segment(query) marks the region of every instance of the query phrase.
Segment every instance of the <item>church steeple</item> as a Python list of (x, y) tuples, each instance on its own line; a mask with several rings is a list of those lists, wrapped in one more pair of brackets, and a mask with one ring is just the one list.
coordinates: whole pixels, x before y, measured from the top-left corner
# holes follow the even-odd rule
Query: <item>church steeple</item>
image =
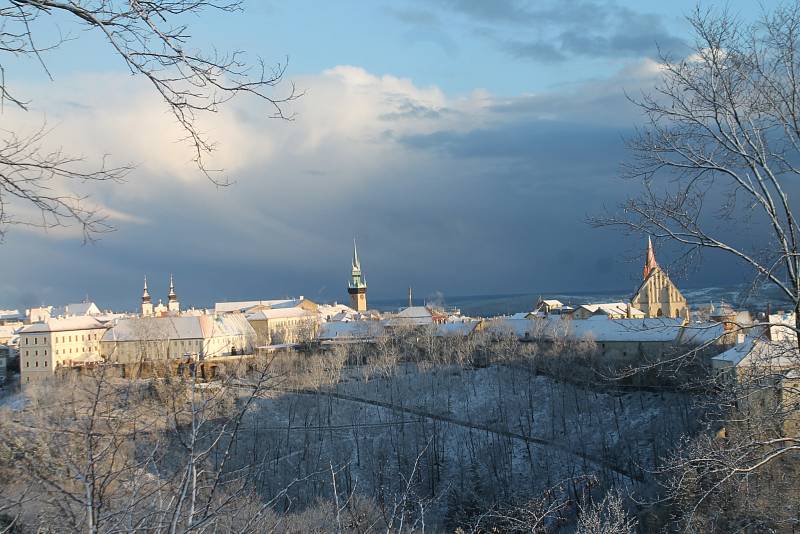
[(150, 302), (151, 298), (148, 290), (147, 279), (145, 274), (144, 279), (144, 285), (142, 297), (142, 301), (143, 303)]
[(354, 239), (353, 245), (354, 245), (352, 262), (351, 279), (348, 286), (350, 288), (359, 288), (363, 287), (365, 290), (367, 286), (365, 279), (362, 274), (360, 263), (358, 256), (357, 247)]
[(653, 247), (652, 242), (650, 237), (648, 235), (648, 244), (645, 263), (643, 270), (643, 279), (647, 279), (648, 277), (654, 269), (658, 268), (658, 265), (656, 261)]
[(143, 293), (141, 299), (141, 315), (147, 317), (153, 315), (153, 305), (151, 301), (151, 297), (148, 290), (147, 279), (145, 275), (144, 280), (144, 284)]
[(353, 256), (351, 264), (351, 277), (348, 283), (348, 291), (350, 298), (352, 308), (359, 312), (366, 311), (366, 293), (367, 285), (362, 273), (355, 240), (353, 242)]
[(168, 295), (168, 304), (167, 302), (168, 311), (173, 312), (180, 312), (180, 307), (176, 292), (175, 292), (173, 276), (170, 274), (169, 288)]

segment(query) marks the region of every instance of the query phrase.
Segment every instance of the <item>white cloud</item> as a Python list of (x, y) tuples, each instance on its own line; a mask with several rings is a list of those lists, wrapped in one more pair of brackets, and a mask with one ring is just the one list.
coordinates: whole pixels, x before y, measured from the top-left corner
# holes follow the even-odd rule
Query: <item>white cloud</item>
[[(87, 165), (96, 163), (107, 153), (114, 164), (137, 163), (126, 183), (93, 186), (92, 197), (118, 225), (121, 231), (105, 237), (93, 254), (104, 276), (153, 271), (156, 264), (221, 277), (220, 284), (246, 283), (241, 277), (220, 274), (248, 266), (275, 287), (290, 287), (292, 279), (323, 280), (330, 286), (340, 278), (327, 274), (347, 263), (349, 241), (356, 234), (372, 252), (370, 280), (386, 294), (387, 277), (403, 269), (418, 269), (434, 279), (442, 272), (457, 272), (462, 284), (471, 276), (480, 277), (484, 260), (473, 251), (484, 250), (487, 256), (528, 254), (529, 247), (508, 249), (503, 239), (531, 239), (557, 247), (552, 236), (532, 225), (531, 212), (545, 212), (574, 193), (568, 174), (598, 166), (598, 155), (586, 155), (578, 162), (519, 138), (531, 132), (547, 141), (546, 127), (520, 128), (519, 122), (540, 120), (544, 116), (571, 123), (627, 124), (619, 110), (625, 101), (619, 84), (594, 82), (567, 92), (500, 99), (480, 88), (461, 96), (448, 95), (436, 86), (421, 87), (408, 78), (375, 74), (354, 66), (341, 66), (292, 79), (306, 95), (288, 106), (297, 117), (290, 122), (266, 118), (271, 111), (249, 98), (235, 99), (216, 114), (201, 117), (200, 128), (219, 144), (208, 164), (225, 169), (236, 184), (218, 190), (193, 167), (191, 149), (178, 141), (181, 132), (150, 87), (129, 76), (114, 74), (77, 75), (50, 85), (23, 88), (35, 101), (29, 113), (6, 109), (1, 118), (6, 129), (36, 128), (45, 116), (55, 128), (47, 142), (86, 156)], [(465, 149), (445, 151), (421, 150), (399, 140), (442, 133), (463, 137)], [(522, 261), (506, 261), (492, 283), (519, 284), (515, 268), (530, 276)], [(429, 258), (425, 265), (410, 266), (416, 256)], [(472, 288), (476, 291), (501, 291), (499, 286)], [(547, 180), (546, 186), (530, 187), (531, 180)], [(457, 154), (472, 150), (481, 155), (461, 158)], [(519, 163), (529, 150), (537, 159)], [(463, 264), (473, 265), (468, 272), (458, 269)], [(19, 241), (4, 250), (12, 254)]]

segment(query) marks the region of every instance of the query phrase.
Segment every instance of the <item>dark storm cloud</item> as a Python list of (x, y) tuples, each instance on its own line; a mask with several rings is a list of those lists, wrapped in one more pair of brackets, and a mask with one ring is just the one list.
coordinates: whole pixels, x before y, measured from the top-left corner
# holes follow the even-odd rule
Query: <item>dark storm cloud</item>
[[(619, 163), (628, 157), (622, 140), (633, 124), (631, 106), (619, 88), (647, 80), (652, 67), (646, 63), (606, 80), (582, 84), (555, 92), (500, 100), (479, 93), (473, 98), (448, 99), (435, 89), (420, 89), (407, 80), (376, 76), (355, 67), (342, 67), (304, 81), (311, 90), (290, 129), (284, 123), (261, 124), (238, 119), (224, 131), (241, 133), (231, 153), (236, 159), (235, 186), (218, 190), (205, 182), (175, 177), (171, 150), (153, 154), (126, 184), (111, 187), (104, 202), (145, 222), (119, 224), (119, 231), (91, 246), (14, 231), (2, 251), (16, 260), (6, 263), (0, 289), (4, 307), (81, 300), (87, 293), (103, 307), (135, 309), (141, 292), (142, 276), (147, 273), (154, 299), (164, 298), (169, 272), (175, 273), (178, 293), (184, 305), (208, 306), (222, 299), (274, 298), (299, 294), (322, 301), (345, 301), (352, 239), (356, 236), (371, 298), (402, 297), (410, 284), (417, 294), (459, 295), (566, 290), (633, 290), (640, 272), (641, 237), (590, 228), (586, 218), (615, 206), (637, 191), (637, 184), (618, 179)], [(139, 109), (127, 122), (134, 130), (141, 115), (154, 121)], [(91, 125), (85, 117), (71, 132), (85, 133)], [(129, 138), (120, 132), (118, 142), (125, 146)], [(731, 272), (720, 269), (719, 282)], [(98, 122), (110, 113), (100, 110)]]
[(489, 129), (477, 129), (466, 132), (446, 131), (439, 131), (429, 134), (419, 134), (402, 137), (397, 141), (410, 148), (442, 151), (456, 158), (516, 158), (538, 160), (543, 157), (561, 159), (566, 158), (578, 151), (584, 159), (590, 151), (603, 151), (620, 145), (621, 131), (616, 128), (606, 128), (581, 124), (569, 124), (543, 120), (541, 121), (511, 122)]
[[(656, 57), (660, 51), (669, 54), (682, 55), (688, 52), (687, 43), (669, 32), (660, 16), (641, 12), (610, 2), (579, 1), (571, 2), (526, 2), (509, 0), (489, 2), (478, 0), (440, 0), (434, 3), (443, 12), (460, 15), (473, 29), (476, 34), (491, 41), (514, 57), (544, 62), (560, 62), (576, 57), (600, 58), (615, 57)], [(419, 9), (416, 17), (397, 17), (410, 26), (428, 26), (433, 17), (440, 31), (444, 31), (440, 18), (432, 12)]]

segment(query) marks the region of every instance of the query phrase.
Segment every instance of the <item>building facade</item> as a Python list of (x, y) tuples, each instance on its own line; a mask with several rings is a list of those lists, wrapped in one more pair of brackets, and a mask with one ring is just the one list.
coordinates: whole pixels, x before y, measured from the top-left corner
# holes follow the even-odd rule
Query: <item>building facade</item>
[(100, 361), (100, 341), (107, 328), (106, 324), (93, 317), (84, 316), (52, 319), (45, 323), (38, 323), (23, 328), (19, 333), (19, 349), (21, 385), (25, 385), (45, 380), (52, 377), (58, 368), (76, 366)]
[(111, 328), (107, 330), (100, 341), (100, 354), (104, 360), (112, 363), (127, 364), (172, 360), (189, 356), (198, 359), (206, 359), (253, 353), (255, 342), (255, 333), (245, 318), (240, 313), (220, 315), (175, 316), (129, 318), (120, 320)]
[(647, 318), (664, 317), (689, 319), (689, 307), (685, 298), (656, 261), (651, 240), (648, 237), (648, 248), (643, 273), (643, 281), (630, 301), (632, 306), (642, 311)]

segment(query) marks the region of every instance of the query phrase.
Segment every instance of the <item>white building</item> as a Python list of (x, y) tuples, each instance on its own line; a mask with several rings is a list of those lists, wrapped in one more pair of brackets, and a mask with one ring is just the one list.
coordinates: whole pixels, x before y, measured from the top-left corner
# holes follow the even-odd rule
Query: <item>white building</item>
[(241, 313), (220, 315), (147, 317), (122, 319), (106, 332), (100, 343), (100, 354), (108, 362), (125, 364), (167, 360), (189, 356), (201, 359), (253, 353), (256, 333)]
[(75, 317), (51, 319), (46, 322), (29, 325), (19, 332), (19, 347), (21, 383), (24, 385), (45, 380), (51, 377), (59, 367), (80, 365), (100, 361), (99, 344), (107, 325), (96, 318), (88, 316), (77, 316)]

